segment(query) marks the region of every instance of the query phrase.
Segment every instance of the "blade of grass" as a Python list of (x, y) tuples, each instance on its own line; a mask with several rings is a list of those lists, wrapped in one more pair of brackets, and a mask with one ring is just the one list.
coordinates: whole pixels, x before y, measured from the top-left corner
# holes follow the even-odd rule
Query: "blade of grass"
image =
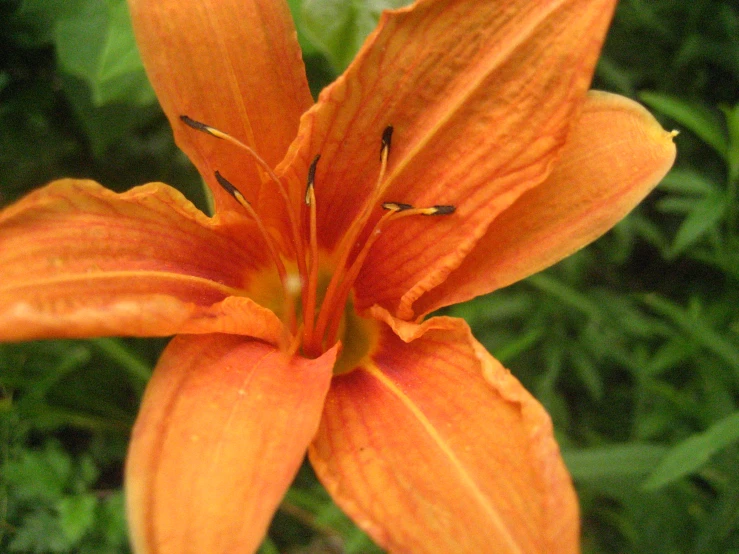
[(698, 470), (716, 453), (739, 439), (739, 411), (726, 417), (713, 425), (705, 432), (693, 435), (672, 448), (664, 457), (650, 475), (644, 484), (644, 489), (651, 490), (660, 488)]

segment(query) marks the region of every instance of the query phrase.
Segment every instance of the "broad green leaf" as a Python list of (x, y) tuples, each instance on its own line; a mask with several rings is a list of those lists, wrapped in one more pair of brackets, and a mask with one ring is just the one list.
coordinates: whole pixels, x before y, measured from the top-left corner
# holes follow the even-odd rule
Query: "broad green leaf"
[(303, 0), (287, 0), (297, 30), (298, 40), (304, 57), (313, 55), (319, 52), (319, 51), (303, 30), (304, 25), (303, 20), (303, 12), (302, 10)]
[(55, 23), (54, 37), (60, 66), (67, 72), (86, 81), (92, 92), (92, 101), (97, 107), (115, 102), (142, 105), (152, 104), (156, 100), (153, 90), (150, 86), (136, 47), (126, 2), (121, 0), (102, 2), (98, 0), (77, 0), (73, 11)]
[(16, 42), (27, 47), (36, 48), (48, 45), (53, 42), (53, 30), (54, 22), (67, 14), (75, 2), (69, 1), (56, 2), (45, 0), (22, 0), (19, 5), (5, 23), (7, 32)]
[(659, 488), (684, 476), (695, 472), (702, 466), (717, 452), (739, 440), (739, 412), (735, 412), (716, 423), (704, 432), (687, 438), (669, 451), (650, 475), (643, 487), (649, 489)]
[(724, 158), (727, 154), (728, 141), (721, 121), (716, 112), (702, 105), (684, 100), (665, 94), (646, 91), (639, 94), (639, 98), (651, 108), (671, 118), (694, 133), (707, 144), (713, 148)]
[(629, 443), (574, 450), (567, 450), (563, 452), (563, 458), (571, 474), (576, 481), (594, 481), (610, 478), (637, 477), (649, 473), (664, 455), (667, 449), (663, 446), (652, 444)]
[(712, 194), (699, 201), (694, 204), (693, 208), (680, 226), (677, 232), (673, 243), (670, 249), (668, 256), (672, 258), (676, 257), (696, 242), (707, 232), (713, 228), (722, 220), (726, 206), (726, 200), (723, 195)]
[(307, 37), (319, 50), (323, 52), (338, 72), (343, 71), (355, 56), (365, 39), (376, 26), (382, 10), (397, 8), (409, 4), (411, 0), (302, 0), (301, 26)]
[(140, 128), (148, 122), (159, 116), (160, 112), (157, 106), (146, 107), (113, 103), (99, 106), (95, 104), (92, 97), (94, 93), (89, 84), (80, 79), (70, 75), (63, 75), (61, 80), (65, 94), (71, 105), (79, 122), (83, 126), (93, 152), (96, 158), (101, 159), (109, 147), (128, 134), (130, 136), (134, 129)]

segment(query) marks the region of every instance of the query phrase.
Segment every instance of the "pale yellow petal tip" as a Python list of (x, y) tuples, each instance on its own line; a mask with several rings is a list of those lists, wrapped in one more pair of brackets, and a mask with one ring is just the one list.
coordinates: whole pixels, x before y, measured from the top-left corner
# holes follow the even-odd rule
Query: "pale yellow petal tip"
[(677, 136), (681, 133), (680, 132), (679, 130), (673, 130), (669, 132), (669, 136), (672, 138), (676, 137)]

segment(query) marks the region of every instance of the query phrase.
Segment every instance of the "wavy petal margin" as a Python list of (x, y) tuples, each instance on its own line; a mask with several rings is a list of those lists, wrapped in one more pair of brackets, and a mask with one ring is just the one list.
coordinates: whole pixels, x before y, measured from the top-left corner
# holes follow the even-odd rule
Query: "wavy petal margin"
[(228, 224), (226, 214), (219, 220), (208, 219), (177, 191), (160, 183), (141, 186), (119, 195), (93, 182), (67, 179), (50, 184), (0, 212), (0, 340), (25, 340), (41, 338), (114, 335), (163, 336), (184, 332), (197, 333), (225, 331), (253, 335), (275, 343), (283, 327), (275, 315), (242, 296), (252, 274), (268, 262), (261, 240), (244, 241), (243, 237), (256, 234), (245, 217)]
[(672, 166), (676, 155), (673, 133), (667, 132), (645, 108), (628, 98), (605, 92), (591, 91), (582, 113), (553, 172), (545, 182), (522, 196), (493, 222), (484, 236), (463, 263), (438, 286), (419, 298), (417, 292), (407, 294), (402, 301), (407, 310), (412, 305), (417, 317), (444, 306), (454, 304), (511, 284), (555, 263), (598, 238), (629, 213), (662, 179)]
[(334, 379), (318, 434), (308, 452), (315, 471), (338, 504), (380, 545), (392, 552), (436, 553), (447, 552), (477, 554), (481, 552), (547, 554), (578, 552), (578, 505), (574, 490), (553, 436), (549, 415), (518, 381), (475, 341), (464, 321), (437, 317), (419, 326), (393, 319), (376, 308), (374, 314), (393, 325), (395, 333), (386, 328), (371, 363)]
[(255, 551), (262, 539), (275, 511), (301, 464), (307, 447), (316, 431), (326, 393), (329, 387), (336, 354), (335, 349), (314, 360), (291, 358), (267, 344), (227, 335), (176, 337), (166, 349), (147, 388), (133, 433), (126, 465), (126, 488), (128, 516), (134, 549), (139, 554), (180, 554), (187, 553), (228, 554)]

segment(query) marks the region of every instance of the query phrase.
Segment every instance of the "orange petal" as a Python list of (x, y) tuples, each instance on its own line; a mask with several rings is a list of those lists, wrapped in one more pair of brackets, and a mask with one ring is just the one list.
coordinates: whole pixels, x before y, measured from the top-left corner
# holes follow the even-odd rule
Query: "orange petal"
[[(414, 306), (417, 314), (427, 313), (442, 306), (460, 302), (518, 281), (559, 261), (602, 235), (634, 208), (659, 182), (673, 164), (676, 152), (672, 138), (642, 106), (624, 97), (603, 92), (591, 92), (581, 117), (571, 133), (561, 158), (547, 181), (522, 196), (492, 223), (484, 237), (461, 265), (439, 286), (420, 298)], [(409, 307), (418, 295), (409, 295), (403, 300)]]
[(553, 554), (578, 552), (578, 502), (553, 436), (550, 419), (540, 404), (525, 391), (518, 381), (477, 343), (462, 320), (436, 317), (419, 326), (385, 317), (408, 344), (386, 329), (370, 364), (334, 378), (319, 431), (308, 452), (317, 474), (338, 504), (381, 546), (392, 552), (434, 553), (445, 552), (478, 554), (482, 552)]
[(220, 140), (189, 128), (178, 117), (185, 115), (230, 134), (250, 146), (273, 168), (282, 159), (296, 135), (301, 114), (313, 104), (307, 83), (295, 29), (286, 2), (270, 0), (206, 0), (195, 2), (176, 0), (129, 0), (136, 38), (147, 72), (161, 104), (172, 125), (177, 143), (196, 165), (214, 193), (217, 207), (233, 206), (233, 202), (215, 181), (212, 173), (217, 170), (234, 183), (255, 206), (260, 207), (260, 197), (274, 198), (274, 184), (261, 179), (251, 158), (242, 151)]
[(329, 249), (339, 240), (378, 178), (380, 138), (387, 124), (394, 127), (388, 174), (388, 189), (382, 200), (425, 206), (450, 203), (458, 208), (454, 216), (433, 218), (407, 218), (386, 228), (372, 251), (357, 284), (357, 299), (360, 309), (378, 302), (393, 310), (410, 286), (420, 287), (457, 266), (493, 218), (527, 189), (545, 180), (585, 96), (616, 0), (492, 1), (467, 0), (419, 1), (412, 6), (383, 16), (379, 28), (344, 75), (321, 94), (318, 104), (302, 119), (299, 139), (287, 159), (302, 182), (313, 155), (322, 154), (316, 173), (316, 192), (322, 244)]
[(315, 360), (290, 358), (267, 344), (227, 335), (176, 337), (165, 351), (147, 388), (133, 433), (126, 465), (126, 485), (128, 516), (135, 553), (144, 554), (168, 554), (197, 553), (217, 554), (246, 553), (255, 551), (263, 537), (274, 512), (303, 460), (307, 446), (316, 432), (325, 396), (330, 383), (336, 351), (332, 350)]
[(163, 336), (183, 332), (195, 333), (225, 331), (249, 334), (271, 341), (280, 334), (281, 325), (274, 314), (241, 296), (251, 274), (266, 261), (260, 241), (237, 240), (254, 232), (246, 218), (226, 224), (226, 213), (220, 222), (206, 217), (175, 190), (162, 184), (149, 184), (118, 195), (93, 182), (68, 179), (56, 182), (33, 193), (0, 213), (0, 340), (105, 335)]

